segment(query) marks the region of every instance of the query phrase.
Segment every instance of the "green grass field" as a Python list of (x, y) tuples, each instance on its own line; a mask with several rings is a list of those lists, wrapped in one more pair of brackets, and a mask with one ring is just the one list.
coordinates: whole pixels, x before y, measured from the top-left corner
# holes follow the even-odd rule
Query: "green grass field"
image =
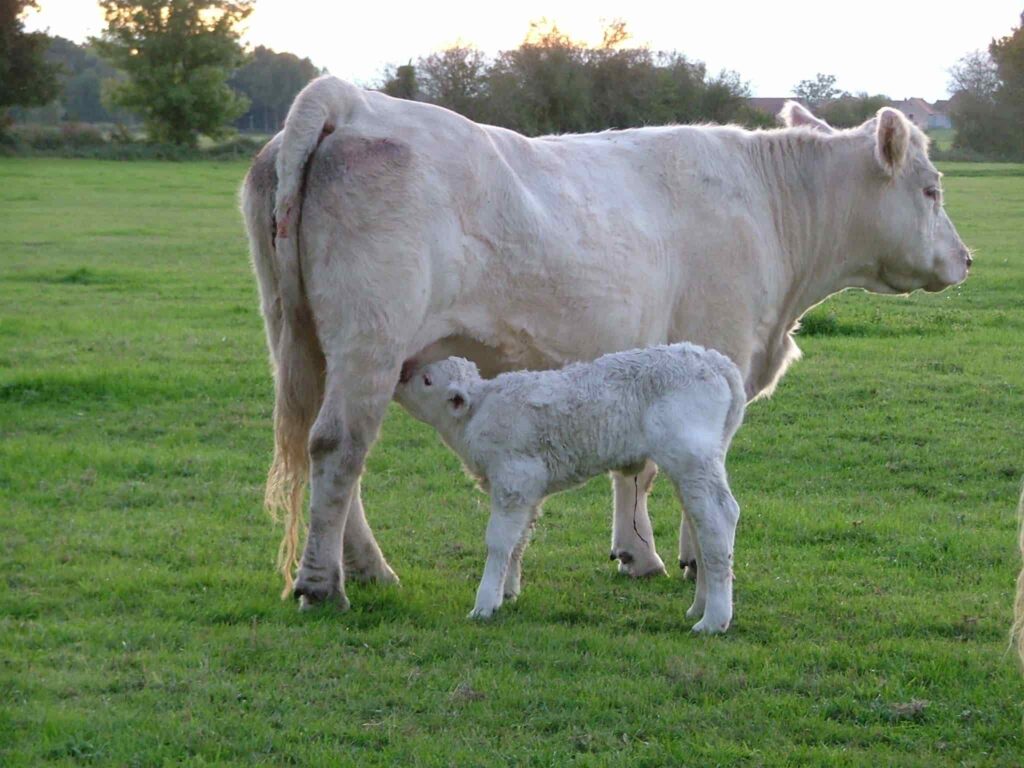
[[(0, 764), (471, 766), (792, 766), (1018, 766), (1024, 764), (1023, 681), (1006, 643), (1017, 560), (1015, 511), (1024, 459), (1024, 166), (946, 166), (948, 209), (978, 259), (970, 281), (942, 294), (889, 299), (850, 291), (814, 311), (800, 342), (805, 354), (771, 400), (752, 405), (729, 460), (733, 489), (743, 509), (736, 545), (736, 618), (724, 638), (691, 637), (684, 615), (694, 587), (679, 576), (639, 582), (619, 577), (609, 560), (610, 492), (605, 478), (551, 500), (524, 563), (524, 595), (489, 624), (466, 621), (485, 556), (486, 503), (431, 432), (394, 409), (363, 479), (368, 516), (403, 584), (398, 588), (349, 586), (352, 611), (303, 614), (281, 600), (273, 564), (279, 533), (261, 510), (262, 484), (271, 451), (272, 385), (235, 195), (244, 164), (112, 163), (39, 159), (0, 163)], [(652, 511), (661, 556), (674, 563), (679, 510), (666, 481), (653, 492)]]

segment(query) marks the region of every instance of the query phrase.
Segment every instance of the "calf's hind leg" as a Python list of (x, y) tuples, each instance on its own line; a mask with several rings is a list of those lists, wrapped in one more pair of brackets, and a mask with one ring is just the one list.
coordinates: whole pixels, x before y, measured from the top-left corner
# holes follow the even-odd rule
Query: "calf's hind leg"
[(689, 445), (683, 457), (672, 466), (661, 465), (674, 481), (677, 492), (690, 517), (697, 544), (697, 594), (688, 616), (701, 612), (703, 617), (693, 628), (694, 632), (720, 633), (728, 629), (732, 616), (733, 555), (736, 528), (739, 517), (739, 507), (729, 488), (722, 456), (717, 448), (702, 449), (699, 445)]
[(648, 512), (647, 500), (658, 469), (653, 462), (647, 461), (637, 475), (626, 475), (620, 472), (612, 472), (614, 491), (614, 509), (611, 557), (619, 560), (619, 571), (635, 578), (665, 574), (664, 563), (656, 552), (653, 531)]

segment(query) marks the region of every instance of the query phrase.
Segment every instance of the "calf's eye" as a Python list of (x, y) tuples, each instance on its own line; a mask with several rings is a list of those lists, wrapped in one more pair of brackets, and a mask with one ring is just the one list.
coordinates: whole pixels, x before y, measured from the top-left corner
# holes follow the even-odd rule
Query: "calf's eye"
[(423, 377), (423, 381), (424, 385), (428, 387), (432, 385), (432, 380), (430, 376), (428, 375), (424, 375)]
[(926, 188), (925, 187), (924, 192), (925, 196), (935, 201), (939, 200), (941, 194), (939, 188), (935, 186), (930, 186)]

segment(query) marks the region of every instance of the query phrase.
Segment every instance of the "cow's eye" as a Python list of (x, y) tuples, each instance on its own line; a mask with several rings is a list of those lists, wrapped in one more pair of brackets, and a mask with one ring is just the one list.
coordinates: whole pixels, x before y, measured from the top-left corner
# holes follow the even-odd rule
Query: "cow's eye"
[(929, 186), (924, 189), (925, 196), (934, 201), (939, 201), (941, 197), (941, 190), (936, 186)]
[(423, 377), (423, 384), (428, 387), (432, 385), (432, 380), (430, 376), (425, 374)]

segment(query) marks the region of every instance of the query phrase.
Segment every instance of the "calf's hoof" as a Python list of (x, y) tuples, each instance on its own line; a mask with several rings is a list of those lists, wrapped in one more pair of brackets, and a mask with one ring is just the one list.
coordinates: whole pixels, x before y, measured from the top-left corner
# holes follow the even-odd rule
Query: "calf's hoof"
[(636, 557), (628, 551), (611, 552), (611, 559), (618, 559), (619, 563), (618, 568), (619, 573), (627, 575), (633, 578), (644, 578), (667, 575), (662, 560), (655, 554), (641, 558)]
[(697, 564), (695, 560), (691, 560), (687, 561), (683, 560), (679, 560), (679, 566), (683, 571), (683, 578), (687, 580), (696, 580), (697, 570)]
[(349, 602), (342, 588), (341, 572), (340, 568), (328, 569), (309, 569), (301, 568), (293, 588), (293, 596), (299, 603), (300, 610), (304, 611), (311, 610), (322, 605), (331, 605), (341, 610), (348, 610)]
[(483, 621), (491, 619), (499, 606), (475, 606), (472, 611), (470, 611), (467, 617), (472, 620)]
[(728, 629), (730, 621), (710, 621), (705, 617), (692, 627), (692, 632), (696, 634), (722, 634)]

